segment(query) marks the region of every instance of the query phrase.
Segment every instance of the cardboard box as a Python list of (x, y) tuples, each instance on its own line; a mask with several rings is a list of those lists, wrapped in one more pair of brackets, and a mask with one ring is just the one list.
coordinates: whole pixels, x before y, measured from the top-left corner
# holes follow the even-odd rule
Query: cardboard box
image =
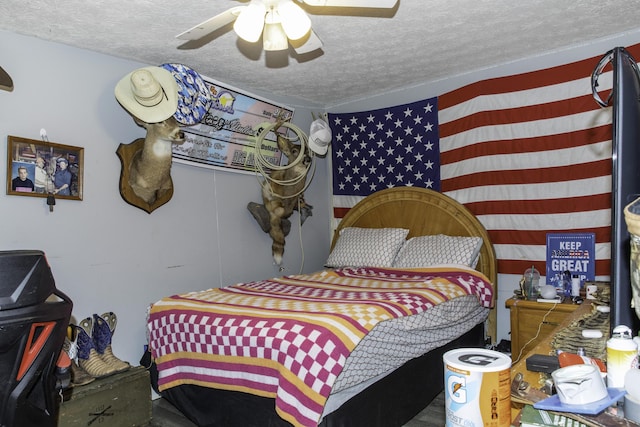
[(151, 419), (151, 391), (149, 373), (143, 367), (139, 366), (119, 374), (96, 380), (89, 384), (82, 386), (69, 388), (63, 393), (64, 399), (60, 407), (59, 414), (58, 426), (61, 427), (105, 425), (123, 427), (148, 425)]

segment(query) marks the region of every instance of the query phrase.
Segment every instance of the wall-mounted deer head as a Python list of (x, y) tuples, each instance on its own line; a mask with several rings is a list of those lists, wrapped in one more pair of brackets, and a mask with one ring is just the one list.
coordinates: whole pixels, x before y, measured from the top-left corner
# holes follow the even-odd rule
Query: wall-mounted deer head
[(145, 139), (139, 139), (127, 145), (120, 144), (118, 152), (122, 162), (121, 187), (121, 194), (126, 201), (145, 210), (150, 213), (154, 209), (167, 202), (173, 194), (173, 186), (170, 174), (172, 159), (172, 144), (182, 144), (184, 140), (184, 134), (173, 116), (159, 123), (147, 123), (135, 118), (135, 122), (146, 129), (147, 133)]
[(172, 154), (172, 143), (182, 144), (184, 140), (184, 134), (173, 116), (160, 123), (146, 123), (136, 119), (136, 123), (145, 128), (147, 132), (142, 149), (134, 157), (130, 166), (129, 182), (135, 193), (149, 204), (153, 204), (163, 193), (171, 188), (172, 184), (170, 174)]
[(164, 68), (151, 66), (135, 70), (120, 80), (115, 87), (115, 95), (117, 100), (132, 116), (135, 122), (147, 130), (146, 139), (138, 139), (127, 145), (121, 144), (117, 151), (122, 163), (122, 170), (120, 180), (120, 191), (125, 201), (150, 213), (156, 208), (168, 201), (174, 192), (170, 174), (172, 155), (172, 143), (184, 143), (184, 136), (174, 115), (178, 106), (178, 87), (174, 76)]

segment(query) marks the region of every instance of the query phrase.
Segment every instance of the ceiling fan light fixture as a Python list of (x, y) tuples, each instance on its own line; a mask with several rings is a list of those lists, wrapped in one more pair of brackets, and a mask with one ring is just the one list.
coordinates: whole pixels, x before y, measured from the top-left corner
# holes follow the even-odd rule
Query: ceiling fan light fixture
[(279, 13), (281, 20), (281, 24), (288, 38), (292, 40), (298, 40), (307, 34), (311, 28), (311, 23), (310, 19), (304, 11), (304, 10), (290, 0), (281, 1), (277, 6), (277, 12)]
[(266, 8), (262, 1), (258, 0), (252, 0), (241, 12), (235, 21), (233, 26), (234, 30), (239, 37), (248, 42), (253, 43), (257, 42), (262, 34), (265, 21)]
[(287, 36), (282, 27), (279, 16), (276, 11), (272, 10), (267, 12), (263, 34), (263, 49), (266, 51), (276, 51), (288, 49), (288, 41)]

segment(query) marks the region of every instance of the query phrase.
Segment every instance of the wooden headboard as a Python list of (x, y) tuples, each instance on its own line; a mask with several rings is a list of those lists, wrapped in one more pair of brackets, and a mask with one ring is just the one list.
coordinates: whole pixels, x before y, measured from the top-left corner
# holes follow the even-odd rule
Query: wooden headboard
[(453, 236), (478, 236), (484, 239), (476, 269), (484, 274), (494, 284), (493, 307), (488, 318), (487, 333), (495, 343), (497, 336), (496, 325), (497, 317), (497, 262), (493, 245), (485, 228), (467, 208), (453, 199), (441, 193), (428, 189), (413, 187), (397, 187), (379, 191), (370, 195), (351, 208), (340, 222), (333, 236), (332, 249), (342, 228), (349, 227), (376, 228), (394, 227), (410, 229), (407, 239), (416, 236), (442, 234)]

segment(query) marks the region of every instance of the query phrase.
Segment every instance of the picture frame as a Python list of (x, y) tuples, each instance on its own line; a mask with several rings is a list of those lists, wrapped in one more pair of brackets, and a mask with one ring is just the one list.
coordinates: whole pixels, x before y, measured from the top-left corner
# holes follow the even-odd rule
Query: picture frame
[(83, 200), (84, 148), (9, 135), (7, 143), (7, 195), (38, 197), (47, 197), (51, 195), (58, 199)]

